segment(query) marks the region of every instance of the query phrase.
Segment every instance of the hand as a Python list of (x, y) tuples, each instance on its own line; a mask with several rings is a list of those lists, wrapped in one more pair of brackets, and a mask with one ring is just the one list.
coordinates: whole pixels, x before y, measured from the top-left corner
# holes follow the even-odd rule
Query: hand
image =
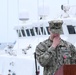
[(60, 43), (60, 37), (58, 36), (54, 37), (53, 40), (52, 47), (56, 48)]

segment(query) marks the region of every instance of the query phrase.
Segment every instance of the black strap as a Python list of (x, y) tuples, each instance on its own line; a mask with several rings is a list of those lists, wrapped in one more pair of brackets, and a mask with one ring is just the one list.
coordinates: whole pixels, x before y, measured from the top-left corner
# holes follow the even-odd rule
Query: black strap
[(37, 69), (37, 65), (36, 56), (36, 52), (34, 52), (35, 63), (36, 75), (38, 75)]

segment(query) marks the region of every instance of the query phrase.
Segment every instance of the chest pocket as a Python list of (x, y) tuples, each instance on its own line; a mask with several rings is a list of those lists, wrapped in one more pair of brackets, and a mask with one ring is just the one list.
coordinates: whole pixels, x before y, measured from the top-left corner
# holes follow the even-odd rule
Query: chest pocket
[(61, 52), (64, 59), (64, 57), (68, 58), (71, 57), (71, 52), (69, 47), (63, 46), (61, 48)]
[(70, 60), (71, 56), (71, 52), (69, 47), (63, 46), (65, 47), (61, 47), (61, 51), (63, 59), (63, 63), (66, 64), (70, 64), (72, 62)]

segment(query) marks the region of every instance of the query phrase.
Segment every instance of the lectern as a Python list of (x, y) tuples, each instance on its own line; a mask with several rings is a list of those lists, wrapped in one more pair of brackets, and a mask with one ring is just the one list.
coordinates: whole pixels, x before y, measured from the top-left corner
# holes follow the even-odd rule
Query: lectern
[(62, 66), (58, 69), (54, 75), (76, 75), (76, 65), (64, 65)]

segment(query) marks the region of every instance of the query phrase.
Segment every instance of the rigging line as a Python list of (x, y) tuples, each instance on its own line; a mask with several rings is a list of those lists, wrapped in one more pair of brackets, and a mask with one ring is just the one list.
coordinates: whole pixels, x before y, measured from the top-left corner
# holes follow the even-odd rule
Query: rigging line
[(38, 11), (37, 9), (38, 18), (37, 18), (39, 22), (39, 0), (37, 0), (37, 7)]
[(44, 9), (45, 11), (44, 4), (45, 6), (44, 1), (45, 0), (42, 0), (42, 8), (43, 12), (42, 10), (43, 14), (41, 15), (42, 17), (43, 20), (44, 18)]
[[(18, 26), (19, 24), (19, 0), (17, 0), (17, 4), (18, 10)], [(17, 32), (18, 36), (18, 50), (19, 48), (19, 27), (18, 30), (18, 34)]]
[(67, 4), (69, 4), (69, 0), (67, 0)]
[(8, 25), (9, 13), (9, 0), (7, 0), (7, 47), (8, 45)]
[[(37, 9), (38, 13), (37, 11), (38, 16), (38, 20), (37, 21), (39, 25), (40, 16), (39, 13), (39, 0), (37, 0), (37, 7), (38, 11)], [(36, 32), (37, 35), (35, 36), (38, 36), (37, 39), (38, 39), (37, 42), (39, 42), (39, 37), (38, 35), (39, 35), (39, 26), (38, 28), (38, 34)], [(36, 30), (35, 29), (35, 31), (36, 31)]]
[[(39, 21), (41, 16), (39, 13), (39, 8), (40, 10), (39, 5), (39, 0), (37, 0), (37, 4), (38, 14), (38, 19)], [(43, 10), (43, 14), (42, 15), (44, 15), (44, 8), (45, 10), (44, 5), (44, 0), (42, 0), (42, 3), (41, 7)], [(41, 0), (40, 0), (40, 1), (41, 1)]]
[(44, 18), (44, 8), (45, 10), (44, 5), (44, 0), (43, 1), (43, 20)]

